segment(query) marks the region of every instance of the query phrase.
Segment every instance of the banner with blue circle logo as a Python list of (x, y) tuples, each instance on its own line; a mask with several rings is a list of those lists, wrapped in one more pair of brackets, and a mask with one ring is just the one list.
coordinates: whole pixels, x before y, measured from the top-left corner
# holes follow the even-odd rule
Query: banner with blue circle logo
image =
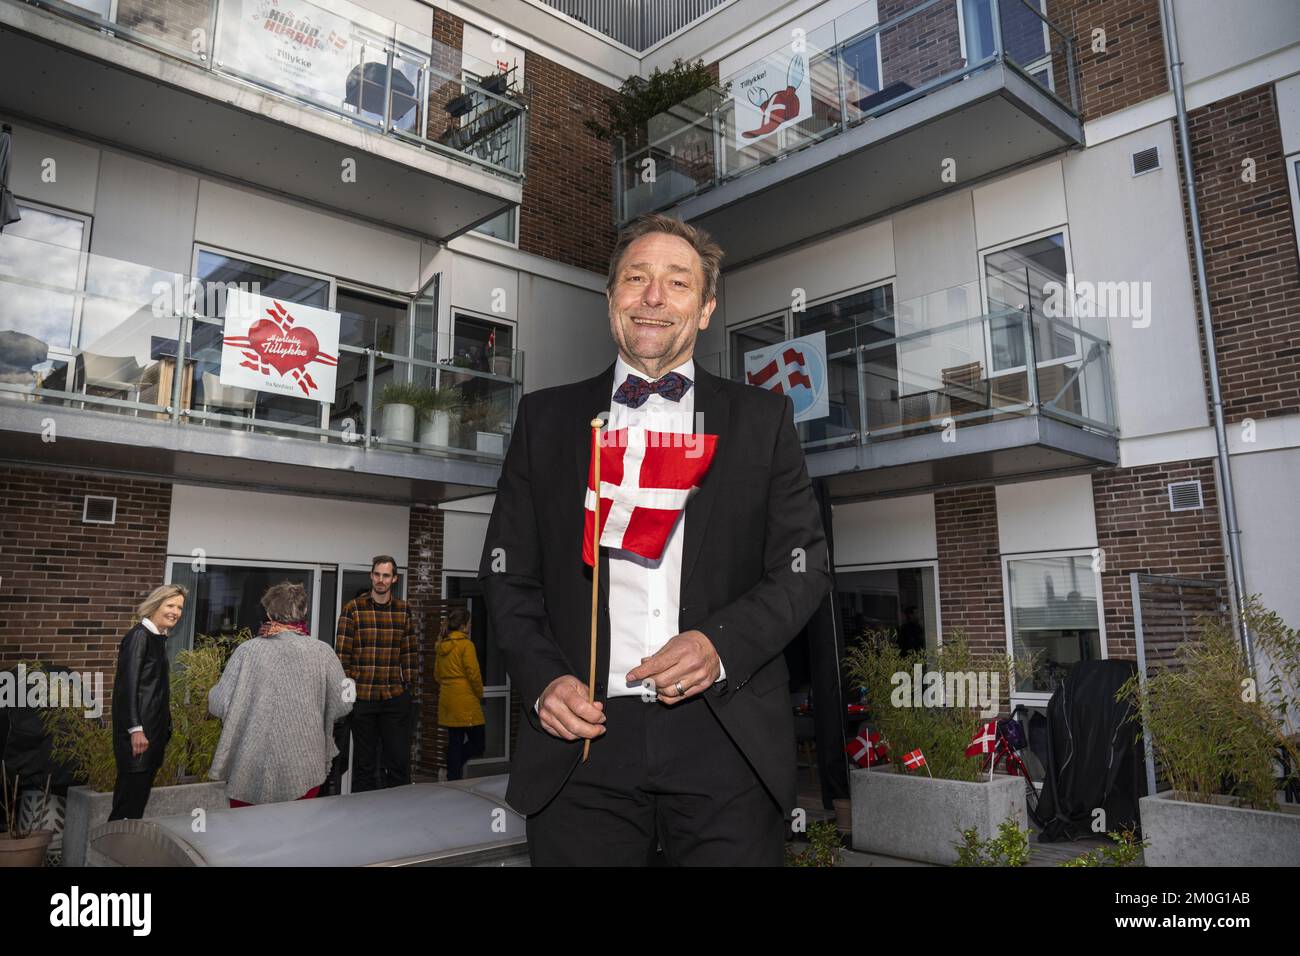
[(825, 331), (762, 347), (743, 354), (746, 383), (790, 396), (794, 406), (794, 419), (796, 423), (821, 419), (830, 415), (827, 382), (827, 368)]

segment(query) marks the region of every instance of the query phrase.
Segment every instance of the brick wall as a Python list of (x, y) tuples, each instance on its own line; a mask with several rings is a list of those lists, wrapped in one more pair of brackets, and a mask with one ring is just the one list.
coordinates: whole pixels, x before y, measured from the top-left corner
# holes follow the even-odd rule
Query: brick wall
[(526, 67), (532, 92), (527, 161), (519, 239), (522, 250), (603, 274), (607, 271), (615, 237), (612, 200), (612, 145), (597, 138), (582, 125), (585, 119), (605, 115), (604, 100), (612, 91), (531, 51), (526, 54)]
[(945, 637), (960, 630), (974, 650), (1002, 655), (1006, 654), (1006, 635), (996, 497), (992, 486), (936, 492), (935, 497), (935, 515), (939, 564), (939, 584), (942, 626)]
[[(208, 33), (212, 9), (217, 0), (118, 0), (116, 22), (186, 55), (191, 55), (196, 30)], [(208, 36), (207, 49), (212, 49), (216, 38)]]
[[(104, 671), (106, 694), (110, 696), (119, 642), (131, 625), (134, 605), (164, 580), (171, 493), (171, 484), (157, 481), (81, 475), (55, 471), (25, 470), (0, 466), (0, 538), (4, 541), (0, 554), (0, 668), (28, 658), (79, 669)], [(85, 495), (117, 497), (116, 521), (113, 525), (85, 524), (81, 521)]]
[(407, 568), (407, 599), (418, 623), (420, 637), (422, 682), (419, 720), (412, 738), (414, 767), (426, 772), (435, 772), (443, 763), (446, 748), (445, 735), (439, 732), (437, 722), (437, 691), (432, 679), (433, 646), (439, 635), (435, 624), (442, 601), (441, 571), (443, 548), (444, 518), (442, 511), (432, 508), (411, 508), (410, 516)]
[[(902, 81), (915, 88), (962, 66), (961, 41), (957, 11), (957, 2), (940, 3), (879, 34), (882, 87)], [(879, 0), (879, 22), (885, 22), (919, 5), (925, 0)]]
[[(1158, 0), (1048, 0), (1047, 17), (1075, 40), (1079, 90), (1084, 120), (1093, 120), (1169, 91)], [(1068, 77), (1055, 56), (1055, 79), (1058, 95), (1068, 102)], [(1105, 53), (1092, 51), (1092, 31), (1098, 28), (1105, 30)]]
[[(1134, 572), (1214, 580), (1226, 584), (1226, 564), (1218, 515), (1219, 503), (1211, 459), (1096, 472), (1093, 476), (1093, 496), (1099, 547), (1103, 550), (1102, 591), (1109, 657), (1135, 659), (1136, 651), (1129, 573)], [(1174, 512), (1169, 509), (1167, 486), (1170, 482), (1200, 479), (1205, 507), (1197, 511)]]
[[(1267, 84), (1189, 112), (1189, 132), (1205, 248), (1207, 282), (1216, 336), (1226, 421), (1300, 413), (1300, 270), (1293, 215), (1274, 88)], [(1254, 160), (1254, 182), (1243, 181), (1243, 160)]]
[[(604, 99), (613, 91), (530, 50), (525, 61), (530, 107), (523, 199), (520, 215), (519, 242), (521, 250), (605, 274), (615, 238), (612, 215), (612, 148), (585, 129), (584, 120), (605, 115)], [(464, 21), (444, 10), (434, 9), (435, 55), (443, 72), (459, 76), (459, 51), (463, 45)], [(460, 92), (452, 81), (438, 85), (436, 78), (430, 97), (428, 135), (435, 140), (447, 130), (446, 103)]]

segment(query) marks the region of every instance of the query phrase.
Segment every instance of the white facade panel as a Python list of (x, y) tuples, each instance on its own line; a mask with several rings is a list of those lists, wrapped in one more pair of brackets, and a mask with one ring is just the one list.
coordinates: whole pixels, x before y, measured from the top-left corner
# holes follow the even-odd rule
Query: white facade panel
[(1097, 547), (1097, 536), (1090, 474), (1035, 481), (997, 485), (995, 489), (998, 516), (1000, 553), (1011, 554)]
[(937, 541), (933, 494), (921, 495), (833, 505), (834, 539), (834, 563), (837, 567), (867, 564), (878, 564), (930, 560), (937, 559)]
[(977, 242), (981, 249), (1007, 242), (1063, 224), (1067, 221), (1066, 197), (1060, 161), (1053, 161), (997, 180), (975, 189), (973, 197)]

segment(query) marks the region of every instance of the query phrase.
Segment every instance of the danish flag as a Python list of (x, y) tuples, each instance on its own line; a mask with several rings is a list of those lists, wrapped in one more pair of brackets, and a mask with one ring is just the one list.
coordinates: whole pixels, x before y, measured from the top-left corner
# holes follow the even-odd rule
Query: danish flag
[(993, 752), (997, 736), (997, 721), (991, 721), (979, 727), (965, 751), (965, 756), (975, 756)]
[(846, 751), (857, 766), (866, 768), (888, 761), (887, 750), (887, 745), (879, 743), (879, 732), (869, 731), (865, 734), (858, 734), (846, 747)]
[(903, 756), (903, 764), (907, 770), (914, 771), (927, 766), (923, 753), (919, 748)]
[(775, 358), (765, 366), (756, 372), (747, 372), (746, 377), (749, 384), (758, 386), (783, 395), (798, 386), (803, 386), (813, 390), (811, 378), (807, 371), (806, 359), (802, 352), (791, 345), (782, 352), (779, 359)]
[[(611, 432), (599, 431), (600, 476), (601, 546), (625, 549), (652, 560), (659, 559), (680, 514), (708, 471), (716, 450), (717, 435), (650, 432), (637, 426)], [(588, 566), (594, 564), (593, 542), (596, 495), (594, 480), (596, 440), (593, 436), (585, 503), (583, 557)]]

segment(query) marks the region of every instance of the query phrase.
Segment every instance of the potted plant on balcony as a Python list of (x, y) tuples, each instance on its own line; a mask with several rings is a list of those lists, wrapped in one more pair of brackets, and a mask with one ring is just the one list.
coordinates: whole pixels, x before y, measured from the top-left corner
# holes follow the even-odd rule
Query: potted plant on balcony
[(429, 388), (414, 382), (391, 382), (383, 388), (377, 403), (381, 413), (380, 440), (414, 442), (417, 416), (427, 403)]
[(421, 408), (419, 435), (419, 443), (446, 448), (450, 443), (450, 436), (452, 417), (463, 407), (463, 398), (459, 390), (453, 388), (427, 389)]
[(466, 404), (461, 411), (461, 422), (464, 435), (464, 447), (471, 448), (479, 452), (498, 455), (504, 454), (504, 419), (498, 404), (489, 398), (480, 398)]
[[(1014, 665), (1006, 656), (976, 655), (960, 633), (954, 634), (935, 651), (901, 652), (889, 631), (868, 631), (848, 652), (843, 666), (852, 684), (863, 687), (873, 719), (870, 724), (888, 746), (891, 763), (850, 772), (853, 848), (883, 855), (949, 865), (958, 861), (958, 842), (963, 832), (973, 829), (980, 839), (990, 839), (1007, 820), (1024, 827), (1027, 821), (1023, 779), (1000, 774), (988, 775), (965, 751), (980, 725), (995, 717), (1002, 697), (1013, 687)], [(909, 773), (902, 758), (920, 749), (926, 768)]]
[(1292, 721), (1300, 706), (1300, 633), (1251, 597), (1242, 617), (1253, 637), (1258, 673), (1253, 673), (1229, 620), (1202, 618), (1198, 638), (1184, 642), (1172, 663), (1143, 682), (1135, 676), (1120, 690), (1134, 702), (1145, 724), (1160, 776), (1171, 785), (1168, 790), (1141, 798), (1139, 803), (1147, 866), (1300, 865), (1300, 805), (1284, 803), (1284, 794), (1300, 795), (1300, 741)]
[[(208, 714), (208, 696), (234, 649), (253, 634), (246, 628), (227, 638), (196, 634), (194, 648), (178, 652), (170, 676), (170, 705), (173, 729), (146, 808), (145, 817), (162, 817), (191, 812), (198, 807), (206, 811), (229, 808), (224, 781), (206, 780), (221, 733), (221, 722)], [(51, 708), (42, 715), (53, 740), (52, 754), (54, 759), (75, 765), (83, 785), (69, 788), (63, 843), (62, 866), (84, 866), (93, 830), (108, 821), (116, 776), (111, 725), (106, 719), (86, 719), (80, 711), (70, 708)]]

